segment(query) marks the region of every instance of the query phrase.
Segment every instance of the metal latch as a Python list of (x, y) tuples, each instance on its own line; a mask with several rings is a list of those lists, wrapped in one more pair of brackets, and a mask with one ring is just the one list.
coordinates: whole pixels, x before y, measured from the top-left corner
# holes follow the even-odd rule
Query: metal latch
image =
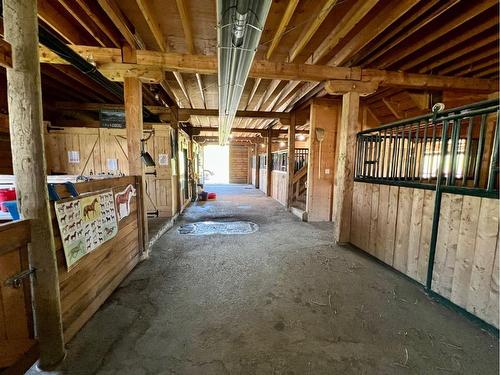
[(5, 280), (4, 285), (8, 287), (16, 288), (16, 289), (20, 287), (22, 283), (23, 279), (30, 277), (33, 274), (35, 274), (36, 270), (34, 267), (33, 269), (25, 270), (19, 273), (12, 276)]

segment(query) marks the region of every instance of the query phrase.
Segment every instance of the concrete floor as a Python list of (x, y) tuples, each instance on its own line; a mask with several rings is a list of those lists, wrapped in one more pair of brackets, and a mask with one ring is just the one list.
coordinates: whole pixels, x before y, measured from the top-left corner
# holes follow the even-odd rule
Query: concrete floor
[[(462, 316), (431, 300), (417, 286), (352, 248), (341, 248), (332, 244), (331, 224), (312, 224), (300, 222), (275, 201), (247, 186), (208, 187), (218, 193), (218, 201), (190, 206), (177, 224), (155, 244), (150, 260), (141, 263), (69, 345), (68, 357), (63, 368), (54, 374), (309, 374), (498, 374), (498, 340)], [(252, 220), (261, 227), (255, 234), (227, 236), (184, 236), (177, 233), (176, 227), (181, 223), (212, 219), (223, 220)]]

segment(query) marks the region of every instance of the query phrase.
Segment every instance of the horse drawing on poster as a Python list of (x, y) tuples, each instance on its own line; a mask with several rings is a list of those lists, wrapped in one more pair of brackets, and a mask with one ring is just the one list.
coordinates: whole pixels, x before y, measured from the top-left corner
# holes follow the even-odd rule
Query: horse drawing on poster
[(118, 221), (126, 217), (130, 214), (130, 204), (132, 197), (136, 197), (136, 190), (132, 185), (128, 185), (126, 189), (119, 193), (115, 194), (115, 201), (117, 209), (118, 217)]

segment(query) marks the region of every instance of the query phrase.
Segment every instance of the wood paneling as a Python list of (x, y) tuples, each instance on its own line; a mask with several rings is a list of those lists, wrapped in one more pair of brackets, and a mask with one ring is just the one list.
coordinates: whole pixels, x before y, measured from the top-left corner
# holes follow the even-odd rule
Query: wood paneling
[(498, 221), (499, 213), (498, 200), (492, 199), (452, 194), (443, 194), (435, 262), (433, 273), (432, 289), (482, 319), (498, 328), (499, 322), (498, 294), (499, 290), (499, 225)]
[[(432, 284), (433, 291), (496, 327), (499, 326), (499, 309), (498, 305), (499, 285), (499, 213), (498, 200), (445, 193), (442, 198)], [(351, 224), (351, 243), (367, 252), (422, 284), (426, 285), (434, 208), (435, 192), (430, 190), (355, 182), (354, 186), (353, 205)]]
[[(84, 257), (68, 272), (66, 265), (59, 231), (52, 206), (52, 213), (55, 237), (56, 251), (58, 263), (62, 312), (65, 341), (68, 342), (98, 309), (139, 261), (141, 250), (140, 226), (141, 221), (137, 208), (137, 201), (141, 198), (137, 195), (131, 199), (130, 215), (119, 222), (119, 231), (115, 237)], [(138, 182), (135, 177), (124, 177), (113, 179), (101, 180), (79, 183), (75, 186), (80, 193), (96, 191), (111, 188), (115, 194), (123, 190), (130, 184), (134, 185), (139, 195)], [(67, 192), (60, 188), (61, 197), (67, 196)]]
[(265, 168), (260, 168), (259, 171), (259, 189), (266, 194), (267, 194), (267, 169)]
[(248, 181), (248, 175), (249, 171), (248, 164), (248, 147), (240, 145), (229, 145), (229, 182), (231, 183), (246, 184)]
[(10, 277), (21, 272), (29, 269), (27, 245), (30, 241), (30, 230), (29, 221), (17, 221), (0, 225), (0, 369), (11, 366), (20, 360), (36, 343), (34, 339), (31, 305), (30, 284), (29, 279), (25, 279), (20, 288), (14, 288), (5, 285), (5, 281)]
[(271, 197), (278, 201), (283, 205), (286, 206), (288, 197), (288, 173), (280, 171), (273, 170), (272, 172), (271, 193)]

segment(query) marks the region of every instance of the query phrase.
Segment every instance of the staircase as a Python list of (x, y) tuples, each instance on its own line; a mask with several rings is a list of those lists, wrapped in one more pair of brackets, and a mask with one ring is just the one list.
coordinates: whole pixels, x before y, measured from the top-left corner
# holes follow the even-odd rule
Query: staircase
[(300, 218), (301, 220), (306, 221), (307, 219), (306, 206), (307, 184), (307, 164), (304, 164), (299, 170), (295, 172), (293, 179), (292, 190), (293, 196), (291, 206), (291, 212)]

